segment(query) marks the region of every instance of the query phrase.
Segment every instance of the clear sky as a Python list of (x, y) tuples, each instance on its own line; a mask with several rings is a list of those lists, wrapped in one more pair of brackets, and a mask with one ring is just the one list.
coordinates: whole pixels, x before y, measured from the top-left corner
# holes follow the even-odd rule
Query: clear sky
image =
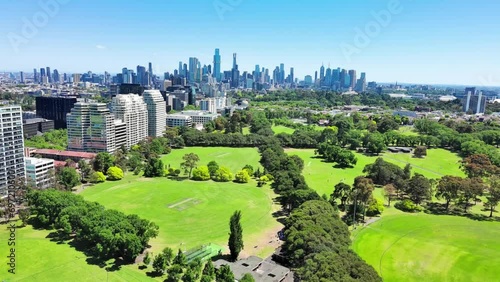
[(98, 0), (2, 0), (0, 11), (0, 70), (31, 72), (33, 68), (49, 66), (62, 72), (120, 72), (122, 67), (134, 68), (152, 62), (154, 71), (158, 74), (176, 69), (179, 61), (187, 62), (189, 57), (198, 57), (202, 64), (212, 64), (214, 48), (219, 48), (222, 56), (222, 70), (230, 69), (232, 61), (232, 53), (237, 53), (240, 70), (254, 70), (256, 63), (271, 70), (280, 63), (285, 63), (286, 74), (294, 66), (296, 78), (303, 79), (304, 75), (312, 75), (321, 65), (351, 69), (367, 73), (367, 81), (489, 85), (500, 85), (500, 0), (311, 0), (307, 1), (283, 0), (149, 0), (138, 1)]

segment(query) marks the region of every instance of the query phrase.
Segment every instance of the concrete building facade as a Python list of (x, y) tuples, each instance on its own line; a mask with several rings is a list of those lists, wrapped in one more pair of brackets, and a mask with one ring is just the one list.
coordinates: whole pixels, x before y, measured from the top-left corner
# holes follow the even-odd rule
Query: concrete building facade
[(148, 111), (147, 106), (143, 99), (139, 95), (133, 94), (119, 94), (115, 97), (113, 97), (111, 105), (111, 110), (116, 118), (121, 119), (126, 125), (127, 138), (126, 147), (129, 148), (148, 137)]
[(27, 181), (33, 183), (37, 188), (42, 189), (50, 188), (54, 182), (55, 175), (51, 172), (54, 170), (54, 160), (50, 159), (36, 158), (25, 158), (26, 174)]
[(0, 106), (0, 177), (0, 197), (6, 197), (8, 193), (9, 184), (13, 184), (15, 179), (25, 179), (24, 145), (22, 115), (22, 111), (20, 106)]
[(166, 124), (166, 103), (163, 98), (159, 90), (145, 90), (143, 94), (143, 99), (147, 106), (148, 116), (148, 136), (153, 137), (162, 137), (165, 130)]
[(192, 125), (192, 120), (190, 116), (188, 116), (180, 114), (169, 114), (168, 116), (167, 114), (166, 122), (168, 127), (178, 127), (182, 126), (191, 127)]

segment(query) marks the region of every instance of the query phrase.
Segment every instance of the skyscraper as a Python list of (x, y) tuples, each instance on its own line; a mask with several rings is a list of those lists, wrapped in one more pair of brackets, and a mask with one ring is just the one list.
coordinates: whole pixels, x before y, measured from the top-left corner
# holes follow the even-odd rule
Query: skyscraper
[(23, 83), (24, 83), (24, 72), (21, 71), (20, 74), (20, 82)]
[(355, 91), (360, 92), (365, 92), (366, 90), (366, 76), (365, 72), (362, 72), (360, 77), (357, 81), (357, 83)]
[(148, 72), (149, 74), (147, 78), (147, 85), (151, 87), (153, 84), (154, 86), (154, 76), (153, 71), (152, 64), (153, 63), (149, 62), (148, 67)]
[(240, 74), (239, 72), (236, 57), (237, 59), (237, 54), (235, 53), (233, 53), (233, 67), (231, 71), (231, 87), (234, 88), (238, 88), (239, 86), (239, 82)]
[(320, 81), (323, 82), (325, 74), (325, 69), (323, 64), (320, 68)]
[(142, 86), (147, 86), (149, 82), (148, 79), (149, 79), (146, 70), (147, 69), (143, 66), (138, 65), (137, 68), (137, 83), (141, 85)]
[(51, 72), (50, 67), (46, 67), (46, 75), (48, 78), (48, 82), (51, 83), (52, 83), (52, 76)]
[(294, 82), (294, 69), (292, 66), (290, 69), (290, 80), (289, 82), (293, 84)]
[(115, 117), (120, 119), (126, 124), (127, 138), (126, 147), (129, 148), (132, 146), (137, 144), (148, 136), (148, 111), (147, 106), (143, 99), (139, 95), (133, 94), (119, 94), (113, 98), (111, 104), (111, 110)]
[(190, 57), (189, 60), (189, 73), (188, 80), (190, 83), (194, 83), (196, 79), (198, 70), (199, 60), (195, 57)]
[(279, 82), (280, 84), (284, 83), (285, 75), (284, 65), (282, 62), (280, 65), (279, 71), (280, 69), (280, 73)]
[(166, 103), (163, 98), (159, 90), (145, 90), (142, 96), (147, 106), (148, 118), (148, 136), (153, 137), (162, 137), (166, 127)]
[(54, 69), (53, 74), (53, 83), (60, 83), (60, 77), (59, 73), (57, 69)]
[(39, 81), (39, 80), (36, 68), (34, 68), (33, 71), (33, 81), (34, 83), (38, 83)]
[(348, 75), (346, 70), (344, 69), (343, 68), (340, 72), (340, 75), (339, 80), (340, 84), (339, 86), (340, 88), (344, 88), (346, 87), (345, 82), (347, 75)]
[(354, 89), (356, 85), (357, 76), (356, 75), (356, 70), (349, 70), (349, 78), (350, 76), (349, 87), (352, 87), (350, 88)]
[(24, 181), (25, 175), (24, 146), (23, 137), (22, 111), (20, 106), (4, 106), (0, 108), (0, 113), (2, 117), (0, 120), (0, 141), (0, 148), (2, 153), (0, 155), (0, 198), (7, 196), (9, 192), (8, 185), (13, 184), (16, 178), (20, 178)]
[(76, 97), (55, 97), (38, 96), (36, 99), (36, 112), (37, 116), (54, 121), (54, 129), (62, 129), (66, 128), (66, 116), (71, 110), (77, 101)]
[(40, 82), (41, 82), (44, 80), (42, 79), (45, 75), (45, 69), (44, 68), (40, 68)]
[(183, 70), (183, 66), (182, 61), (179, 61), (178, 74), (180, 75), (184, 75)]
[(222, 81), (221, 80), (221, 57), (219, 51), (219, 49), (215, 49), (215, 51), (213, 63), (214, 66), (213, 71), (213, 76), (216, 80), (218, 82)]

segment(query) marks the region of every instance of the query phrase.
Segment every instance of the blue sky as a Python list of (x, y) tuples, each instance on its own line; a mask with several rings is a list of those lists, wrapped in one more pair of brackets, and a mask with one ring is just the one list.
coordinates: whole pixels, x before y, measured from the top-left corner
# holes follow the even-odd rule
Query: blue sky
[[(39, 0), (3, 0), (0, 12), (0, 70), (25, 71), (47, 66), (67, 73), (88, 71), (117, 73), (123, 67), (134, 68), (152, 61), (155, 73), (174, 70), (180, 61), (187, 62), (189, 57), (198, 57), (204, 65), (212, 63), (214, 48), (220, 48), (222, 57), (222, 69), (231, 68), (232, 53), (237, 52), (240, 69), (252, 71), (256, 64), (271, 69), (283, 62), (287, 73), (294, 66), (296, 77), (303, 79), (304, 75), (313, 74), (322, 64), (365, 72), (369, 81), (491, 85), (500, 85), (500, 0), (318, 0), (302, 1), (258, 0), (163, 0), (157, 1)], [(53, 9), (44, 9), (45, 3), (52, 3)]]

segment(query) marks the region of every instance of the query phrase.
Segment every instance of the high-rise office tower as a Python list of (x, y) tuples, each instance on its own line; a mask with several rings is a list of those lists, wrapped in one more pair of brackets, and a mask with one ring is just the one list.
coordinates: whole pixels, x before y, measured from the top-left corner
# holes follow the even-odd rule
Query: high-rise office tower
[(7, 105), (0, 108), (0, 114), (2, 118), (0, 120), (0, 141), (1, 139), (0, 146), (1, 151), (0, 156), (0, 198), (7, 196), (9, 192), (8, 188), (10, 184), (13, 184), (16, 178), (24, 180), (25, 176), (24, 146), (22, 116), (22, 111), (20, 106), (11, 106)]
[(153, 85), (155, 81), (154, 80), (154, 76), (153, 71), (152, 64), (150, 61), (148, 64), (148, 70), (149, 76), (148, 74), (148, 78), (147, 82), (148, 81), (147, 85), (150, 86), (152, 86)]
[(60, 83), (60, 77), (59, 73), (57, 69), (54, 69), (53, 74), (53, 82), (56, 83)]
[(348, 75), (346, 70), (344, 69), (343, 68), (340, 72), (340, 78), (339, 76), (340, 80), (339, 78), (340, 84), (340, 88), (344, 88), (346, 87), (345, 82), (347, 75)]
[(356, 72), (356, 70), (349, 70), (348, 74), (349, 74), (350, 79), (349, 84), (349, 88), (350, 86), (353, 90), (355, 88), (356, 84), (357, 77)]
[(67, 82), (68, 81), (67, 76), (67, 75), (65, 72), (63, 75), (63, 82)]
[(292, 66), (290, 69), (290, 83), (294, 83), (294, 69)]
[(23, 83), (24, 83), (24, 72), (21, 71), (20, 74), (20, 82)]
[(36, 99), (36, 112), (37, 116), (54, 121), (54, 129), (62, 129), (66, 128), (66, 115), (70, 112), (77, 100), (75, 97), (55, 97), (38, 96)]
[(323, 64), (320, 69), (320, 81), (323, 81), (324, 80), (325, 70), (325, 68)]
[(281, 62), (279, 70), (280, 72), (279, 82), (280, 84), (284, 83), (285, 75), (284, 64), (282, 63)]
[(330, 88), (332, 85), (332, 71), (330, 67), (329, 66), (326, 70), (326, 72), (324, 80), (323, 86)]
[(188, 79), (190, 83), (194, 83), (196, 80), (198, 70), (199, 60), (195, 57), (190, 57), (189, 60), (189, 74)]
[(147, 106), (148, 118), (148, 136), (155, 137), (162, 137), (166, 127), (166, 103), (163, 98), (159, 90), (145, 90), (142, 96)]
[(122, 83), (126, 84), (129, 83), (128, 72), (127, 68), (122, 68)]
[(357, 81), (356, 87), (355, 91), (360, 92), (365, 92), (366, 90), (366, 76), (365, 72), (362, 72), (359, 79)]
[(182, 61), (179, 61), (178, 73), (179, 75), (183, 75), (183, 66)]
[(68, 150), (84, 152), (105, 152), (112, 153), (116, 150), (115, 137), (115, 117), (113, 116), (105, 103), (89, 103), (77, 102), (67, 117), (68, 141)]
[(238, 88), (239, 86), (240, 73), (238, 69), (237, 60), (237, 54), (235, 53), (233, 53), (233, 67), (231, 71), (231, 87), (234, 88)]
[(254, 77), (254, 81), (259, 82), (260, 82), (260, 75), (261, 75), (260, 71), (260, 67), (259, 65), (255, 65), (254, 75), (253, 79)]
[(215, 78), (217, 82), (220, 82), (221, 80), (221, 58), (218, 47), (215, 51), (213, 62), (214, 67), (213, 68), (213, 77)]
[(315, 71), (314, 83), (316, 83), (318, 79), (318, 71)]
[(137, 68), (137, 83), (141, 85), (142, 86), (147, 86), (148, 84), (148, 76), (146, 70), (147, 69), (143, 66), (138, 65)]
[(33, 71), (33, 81), (34, 83), (38, 83), (39, 81), (39, 80), (36, 68), (34, 68)]
[(50, 67), (46, 67), (46, 75), (48, 78), (48, 82), (51, 83), (52, 83), (52, 77)]
[(127, 129), (127, 138), (126, 147), (129, 148), (132, 146), (137, 144), (148, 136), (148, 111), (147, 106), (143, 99), (139, 95), (133, 94), (119, 94), (113, 98), (111, 104), (111, 111), (115, 116), (125, 122)]
[(42, 79), (45, 75), (45, 69), (44, 68), (40, 68), (40, 82), (41, 82), (44, 80)]

